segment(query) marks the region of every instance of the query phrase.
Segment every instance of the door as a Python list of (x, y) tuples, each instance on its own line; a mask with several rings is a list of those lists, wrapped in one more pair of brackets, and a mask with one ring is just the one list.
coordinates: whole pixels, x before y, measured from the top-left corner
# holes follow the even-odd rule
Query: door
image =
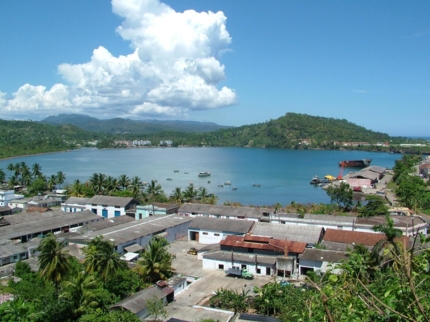
[(196, 232), (195, 237), (195, 239), (198, 243), (199, 241), (199, 232)]
[(102, 211), (102, 215), (105, 219), (106, 218), (108, 217), (108, 213), (107, 209), (103, 209)]
[(120, 211), (115, 210), (115, 217), (119, 217), (120, 215)]

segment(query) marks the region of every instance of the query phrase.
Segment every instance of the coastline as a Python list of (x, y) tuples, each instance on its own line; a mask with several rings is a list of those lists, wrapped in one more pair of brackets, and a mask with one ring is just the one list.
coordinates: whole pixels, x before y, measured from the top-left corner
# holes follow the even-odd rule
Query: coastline
[(56, 151), (46, 152), (30, 154), (25, 154), (11, 157), (1, 158), (0, 157), (0, 161), (3, 161), (17, 158), (24, 157), (33, 156), (49, 154), (59, 153), (63, 153), (68, 152), (73, 150), (59, 150), (61, 151)]

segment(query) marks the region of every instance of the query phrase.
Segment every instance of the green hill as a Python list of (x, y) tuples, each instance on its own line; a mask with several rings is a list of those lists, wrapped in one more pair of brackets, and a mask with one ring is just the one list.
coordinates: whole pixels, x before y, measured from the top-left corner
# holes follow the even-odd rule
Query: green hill
[(158, 133), (168, 131), (190, 133), (198, 133), (214, 131), (221, 129), (228, 128), (227, 126), (222, 126), (215, 123), (209, 122), (181, 121), (147, 120), (143, 120), (139, 121), (127, 119), (117, 118), (102, 120), (85, 115), (77, 114), (62, 114), (55, 116), (49, 116), (40, 122), (46, 124), (59, 125), (70, 124), (91, 132), (100, 132), (112, 134), (133, 134), (142, 135)]

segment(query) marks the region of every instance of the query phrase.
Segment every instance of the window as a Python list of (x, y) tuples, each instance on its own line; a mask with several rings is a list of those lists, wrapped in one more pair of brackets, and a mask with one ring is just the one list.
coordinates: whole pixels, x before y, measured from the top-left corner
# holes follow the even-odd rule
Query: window
[(247, 269), (247, 265), (246, 264), (242, 264), (241, 267), (241, 269)]
[(218, 269), (224, 269), (224, 264), (219, 264), (218, 267)]
[(206, 232), (201, 233), (204, 235), (208, 235), (208, 233)]
[(259, 268), (257, 268), (256, 271), (257, 274), (261, 274), (261, 269)]
[(220, 234), (218, 233), (214, 233), (214, 236), (220, 236)]

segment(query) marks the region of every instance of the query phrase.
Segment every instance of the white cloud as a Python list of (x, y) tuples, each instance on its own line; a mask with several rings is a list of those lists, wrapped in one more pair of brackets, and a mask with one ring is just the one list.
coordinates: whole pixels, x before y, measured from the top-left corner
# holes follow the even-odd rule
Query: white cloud
[(87, 62), (80, 64), (59, 64), (58, 71), (67, 84), (57, 84), (48, 89), (44, 86), (22, 85), (9, 100), (0, 91), (0, 111), (11, 115), (52, 114), (60, 112), (72, 112), (109, 117), (118, 116), (154, 116), (185, 117), (194, 110), (216, 109), (235, 105), (237, 98), (234, 90), (226, 87), (218, 88), (219, 82), (225, 79), (225, 68), (218, 59), (228, 49), (231, 39), (226, 29), (226, 16), (221, 12), (197, 12), (191, 9), (181, 13), (156, 0), (112, 0), (112, 11), (124, 19), (117, 31), (122, 38), (129, 41), (133, 52), (128, 55), (115, 57), (103, 46), (94, 49), (91, 59)]

